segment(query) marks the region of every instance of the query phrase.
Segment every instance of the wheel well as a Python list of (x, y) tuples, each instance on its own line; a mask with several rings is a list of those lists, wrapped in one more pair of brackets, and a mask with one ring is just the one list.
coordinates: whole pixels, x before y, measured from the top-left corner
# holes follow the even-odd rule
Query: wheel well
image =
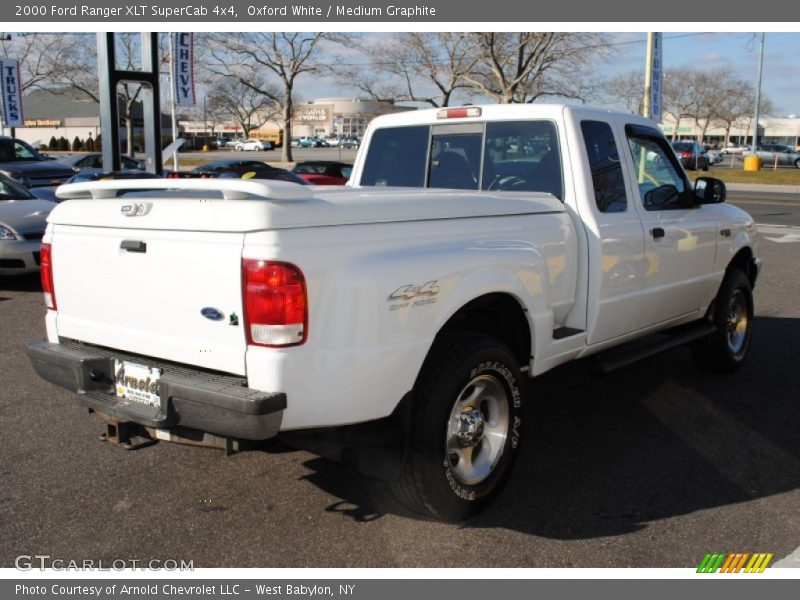
[(730, 262), (726, 269), (726, 273), (735, 268), (740, 269), (748, 278), (754, 288), (757, 275), (757, 273), (752, 261), (753, 255), (752, 249), (749, 247), (745, 247), (740, 249)]
[(519, 362), (520, 367), (525, 367), (529, 363), (531, 351), (531, 331), (525, 312), (518, 301), (512, 296), (502, 293), (494, 293), (485, 295), (469, 302), (457, 311), (446, 323), (437, 335), (437, 340), (445, 333), (455, 330), (480, 332), (500, 340), (510, 348)]

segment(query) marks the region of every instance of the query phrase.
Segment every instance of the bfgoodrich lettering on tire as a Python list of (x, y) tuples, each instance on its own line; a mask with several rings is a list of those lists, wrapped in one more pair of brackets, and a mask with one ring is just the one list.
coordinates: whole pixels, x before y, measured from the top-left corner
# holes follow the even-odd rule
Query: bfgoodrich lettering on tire
[(497, 496), (509, 474), (519, 447), (522, 430), (522, 383), (518, 364), (513, 354), (502, 342), (483, 334), (464, 332), (453, 332), (442, 336), (431, 350), (414, 389), (412, 421), (403, 473), (396, 485), (396, 490), (401, 501), (411, 509), (433, 518), (450, 521), (462, 520), (480, 512)]

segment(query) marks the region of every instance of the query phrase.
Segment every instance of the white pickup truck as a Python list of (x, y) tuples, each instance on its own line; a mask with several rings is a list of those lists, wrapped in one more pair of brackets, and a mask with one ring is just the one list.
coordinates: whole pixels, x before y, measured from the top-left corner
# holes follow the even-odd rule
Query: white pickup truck
[(599, 368), (610, 370), (669, 347), (689, 345), (699, 366), (717, 372), (736, 369), (748, 354), (753, 316), (752, 290), (759, 272), (756, 226), (747, 214), (725, 203), (725, 184), (707, 177), (692, 185), (654, 122), (636, 116), (582, 107), (543, 104), (477, 106), (415, 111), (376, 118), (366, 133), (348, 187), (336, 189), (257, 180), (123, 180), (64, 185), (56, 192), (64, 201), (51, 212), (41, 252), (47, 337), (26, 346), (34, 368), (42, 378), (68, 389), (107, 422), (111, 439), (139, 435), (185, 441), (284, 438), (354, 462), (365, 472), (387, 479), (408, 507), (437, 519), (458, 520), (477, 513), (496, 496), (510, 471), (523, 434), (524, 377), (534, 377), (568, 361), (600, 352)]

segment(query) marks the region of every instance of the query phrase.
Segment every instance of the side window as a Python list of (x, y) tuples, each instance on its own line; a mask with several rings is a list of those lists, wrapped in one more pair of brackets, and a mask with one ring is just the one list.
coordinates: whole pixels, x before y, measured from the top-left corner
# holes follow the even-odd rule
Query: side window
[(16, 160), (34, 160), (38, 158), (32, 148), (26, 144), (23, 143), (18, 140), (14, 140), (14, 152)]
[(379, 129), (372, 134), (369, 148), (360, 182), (361, 186), (383, 186), (424, 187), (425, 183), (429, 130), (429, 126), (416, 126)]
[(674, 154), (667, 144), (656, 135), (651, 136), (640, 132), (638, 128), (628, 126), (626, 130), (642, 204), (647, 211), (671, 210), (687, 208), (687, 199), (685, 179), (676, 164)]
[(624, 176), (617, 147), (612, 130), (608, 123), (597, 121), (581, 121), (581, 128), (585, 145), (592, 177), (595, 199), (598, 210), (603, 213), (625, 212), (627, 208), (627, 201)]
[(489, 190), (528, 191), (549, 193), (563, 200), (563, 187), (560, 154), (556, 127), (552, 122), (541, 120), (511, 122), (488, 122), (486, 127), (482, 189)]

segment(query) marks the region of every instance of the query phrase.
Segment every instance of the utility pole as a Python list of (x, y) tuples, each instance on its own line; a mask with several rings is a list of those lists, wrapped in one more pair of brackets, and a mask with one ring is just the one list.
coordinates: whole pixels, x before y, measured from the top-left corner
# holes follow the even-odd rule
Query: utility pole
[(650, 119), (652, 92), (652, 85), (653, 63), (654, 55), (655, 37), (653, 32), (648, 32), (647, 37), (646, 60), (644, 84), (644, 93), (642, 111), (642, 116)]
[[(175, 63), (173, 34), (169, 32), (169, 48), (170, 58), (169, 62), (170, 76), (170, 103), (171, 117), (172, 139), (173, 143), (177, 141), (177, 136), (176, 100), (175, 93)], [(173, 171), (179, 171), (178, 149), (177, 146), (173, 151)]]
[(760, 54), (757, 78), (756, 92), (755, 97), (755, 112), (753, 128), (753, 135), (752, 150), (754, 154), (757, 152), (758, 123), (760, 114), (760, 100), (762, 80), (763, 63), (765, 47), (765, 34), (763, 31), (760, 35)]

